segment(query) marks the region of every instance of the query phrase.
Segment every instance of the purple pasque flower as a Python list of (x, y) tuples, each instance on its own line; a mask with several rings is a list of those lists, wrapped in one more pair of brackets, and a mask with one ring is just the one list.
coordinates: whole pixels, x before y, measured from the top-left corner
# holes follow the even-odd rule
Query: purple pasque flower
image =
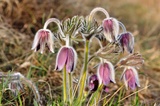
[(73, 71), (76, 65), (77, 59), (77, 54), (75, 50), (73, 50), (75, 49), (69, 46), (64, 46), (62, 47), (61, 47), (56, 58), (56, 62), (55, 69), (58, 70), (62, 70), (62, 68), (66, 67), (66, 71), (70, 73), (71, 72)]
[(98, 76), (100, 84), (107, 85), (111, 82), (116, 83), (115, 80), (115, 74), (114, 65), (113, 67), (112, 63), (108, 62), (110, 61), (104, 60), (103, 63), (102, 61), (98, 67)]
[(94, 74), (95, 75), (91, 75), (89, 78), (89, 81), (88, 82), (90, 91), (96, 91), (97, 90), (99, 85), (98, 76)]
[(125, 49), (128, 53), (133, 53), (134, 49), (134, 38), (132, 34), (133, 33), (127, 32), (120, 34), (119, 37), (119, 42), (124, 52)]
[(38, 30), (38, 31), (35, 36), (32, 47), (32, 50), (35, 50), (35, 52), (39, 50), (40, 48), (40, 52), (43, 53), (45, 47), (47, 44), (47, 46), (51, 52), (54, 52), (53, 47), (53, 42), (54, 44), (53, 39), (53, 33), (48, 29), (42, 29)]
[(107, 18), (105, 19), (104, 19), (102, 24), (105, 37), (106, 37), (106, 41), (107, 40), (110, 42), (114, 42), (118, 39), (117, 38), (119, 31), (119, 24), (117, 19), (113, 18)]
[(140, 85), (137, 71), (136, 70), (134, 67), (126, 67), (124, 70), (123, 75), (122, 73), (122, 77), (124, 81), (124, 83), (126, 87), (127, 90), (128, 88), (128, 87), (132, 89), (133, 91), (136, 87), (140, 87)]

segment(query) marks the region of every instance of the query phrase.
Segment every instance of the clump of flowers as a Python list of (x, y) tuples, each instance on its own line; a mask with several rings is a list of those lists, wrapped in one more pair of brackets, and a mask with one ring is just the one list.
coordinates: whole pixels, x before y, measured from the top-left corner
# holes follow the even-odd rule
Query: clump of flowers
[[(134, 37), (131, 32), (128, 32), (122, 22), (118, 21), (116, 18), (110, 17), (107, 11), (103, 8), (99, 7), (93, 9), (87, 17), (79, 16), (75, 16), (71, 18), (67, 19), (63, 22), (62, 22), (55, 18), (48, 19), (44, 25), (44, 28), (39, 30), (36, 34), (33, 43), (32, 49), (36, 51), (40, 50), (41, 54), (47, 46), (51, 52), (54, 52), (54, 42), (58, 42), (61, 47), (57, 54), (55, 66), (55, 70), (59, 71), (63, 70), (63, 101), (65, 105), (79, 105), (84, 104), (85, 99), (89, 97), (84, 95), (87, 86), (91, 92), (95, 96), (88, 96), (92, 99), (87, 104), (93, 105), (93, 103), (98, 104), (101, 97), (101, 91), (108, 91), (108, 86), (111, 82), (115, 84), (116, 82), (115, 76), (116, 70), (119, 70), (119, 68), (124, 68), (124, 72), (122, 74), (122, 78), (127, 89), (129, 88), (133, 91), (136, 87), (140, 87), (139, 79), (138, 76), (137, 67), (143, 63), (143, 59), (140, 54), (134, 52)], [(78, 85), (79, 90), (73, 91), (73, 81), (72, 74), (76, 68), (77, 63), (78, 55), (74, 47), (79, 45), (75, 45), (75, 43), (79, 43), (83, 42), (84, 46), (84, 61), (82, 62), (83, 66), (81, 72), (78, 82), (77, 87)], [(100, 63), (97, 63), (97, 72), (92, 75), (88, 76), (88, 66), (91, 61), (93, 61), (93, 58), (98, 58)], [(90, 53), (90, 43), (94, 43), (93, 38), (97, 39), (99, 43), (99, 49), (94, 53)], [(47, 27), (52, 21), (58, 25), (58, 31), (53, 34)], [(94, 16), (96, 12), (100, 12), (104, 13), (105, 17), (99, 24)], [(112, 64), (112, 59), (117, 58), (117, 62)], [(118, 59), (123, 55), (123, 56), (119, 61)], [(122, 32), (120, 32), (120, 28), (122, 28)], [(74, 95), (76, 91), (78, 95)], [(105, 45), (103, 44), (105, 41)]]

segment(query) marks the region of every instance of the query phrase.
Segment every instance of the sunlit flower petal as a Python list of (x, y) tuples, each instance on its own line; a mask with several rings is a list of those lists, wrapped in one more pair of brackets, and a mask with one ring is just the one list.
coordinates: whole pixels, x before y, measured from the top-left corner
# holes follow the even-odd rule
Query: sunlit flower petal
[(103, 20), (103, 24), (102, 24), (104, 32), (104, 34), (106, 38), (106, 40), (108, 40), (110, 42), (114, 42), (118, 39), (117, 38), (119, 31), (119, 26), (118, 21), (114, 18), (107, 18)]

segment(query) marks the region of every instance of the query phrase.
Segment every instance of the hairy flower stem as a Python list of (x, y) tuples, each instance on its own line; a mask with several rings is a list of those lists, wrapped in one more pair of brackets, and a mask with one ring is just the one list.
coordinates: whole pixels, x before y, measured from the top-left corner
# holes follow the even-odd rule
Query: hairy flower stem
[(69, 79), (69, 91), (70, 97), (69, 95), (70, 106), (72, 106), (72, 101), (73, 97), (72, 92), (72, 74), (70, 73), (68, 73)]
[(96, 8), (94, 8), (90, 13), (89, 17), (89, 21), (92, 21), (93, 17), (94, 17), (95, 13), (99, 11), (105, 14), (106, 18), (109, 18), (109, 14), (108, 13), (104, 8), (98, 7)]
[(79, 94), (78, 101), (80, 102), (82, 100), (83, 94), (84, 89), (87, 75), (88, 59), (89, 51), (89, 40), (86, 40), (85, 47), (85, 52), (84, 65), (82, 73), (82, 76), (80, 81), (80, 85)]
[(126, 28), (122, 22), (118, 21), (119, 24), (123, 31), (124, 32), (126, 32)]
[(66, 83), (67, 85), (66, 76), (66, 65), (63, 69), (63, 99), (65, 104), (67, 100), (67, 89), (66, 91), (67, 88)]
[(60, 32), (62, 37), (65, 37), (63, 32), (61, 28), (61, 24), (62, 25), (60, 21), (56, 18), (51, 18), (47, 20), (44, 25), (43, 29), (47, 29), (48, 25), (52, 22), (56, 23)]

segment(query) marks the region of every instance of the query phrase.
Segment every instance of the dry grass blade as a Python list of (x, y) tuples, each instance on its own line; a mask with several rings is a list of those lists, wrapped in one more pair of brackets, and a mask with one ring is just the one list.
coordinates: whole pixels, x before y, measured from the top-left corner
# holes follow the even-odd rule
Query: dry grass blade
[(124, 85), (122, 85), (110, 98), (105, 102), (103, 106), (106, 106), (111, 99), (122, 89)]
[(125, 97), (119, 101), (117, 102), (121, 102), (127, 98), (135, 94), (148, 88), (150, 85), (149, 85), (145, 87), (129, 95)]

